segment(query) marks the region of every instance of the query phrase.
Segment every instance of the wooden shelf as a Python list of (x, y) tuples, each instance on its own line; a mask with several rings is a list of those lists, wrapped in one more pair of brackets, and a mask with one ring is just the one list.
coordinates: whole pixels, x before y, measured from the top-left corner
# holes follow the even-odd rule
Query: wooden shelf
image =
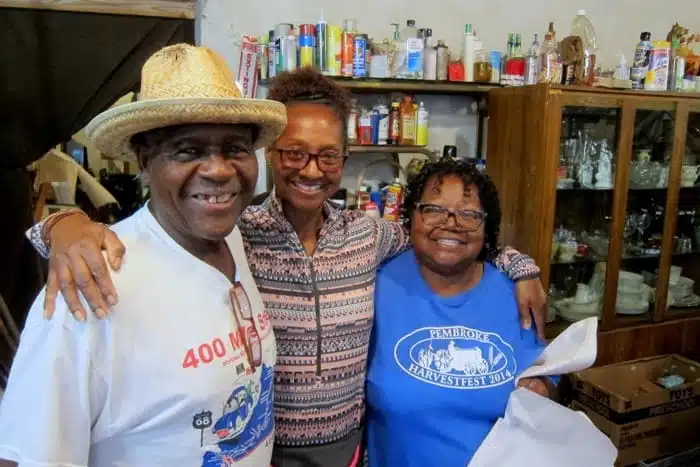
[[(441, 94), (482, 95), (486, 96), (490, 90), (501, 87), (498, 85), (460, 82), (425, 80), (396, 79), (374, 78), (359, 79), (340, 77), (332, 77), (335, 81), (344, 87), (354, 92), (373, 93), (387, 93), (392, 92), (412, 94)], [(270, 80), (263, 80), (260, 85), (266, 85)]]
[(109, 14), (135, 16), (145, 16), (171, 18), (194, 19), (196, 7), (194, 0), (150, 0), (146, 1), (126, 0), (113, 1), (97, 0), (0, 0), (0, 8), (38, 9), (87, 13)]
[(434, 151), (426, 147), (420, 146), (407, 146), (385, 145), (349, 145), (347, 149), (349, 153), (364, 153), (387, 154), (399, 154), (403, 153), (408, 154), (422, 154), (430, 158), (434, 156)]

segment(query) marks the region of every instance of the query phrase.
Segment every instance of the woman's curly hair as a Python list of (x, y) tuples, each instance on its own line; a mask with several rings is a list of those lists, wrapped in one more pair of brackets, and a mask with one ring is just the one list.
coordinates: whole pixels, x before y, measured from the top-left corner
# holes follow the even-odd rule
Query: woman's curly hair
[(330, 106), (336, 113), (342, 123), (343, 145), (345, 146), (346, 131), (351, 105), (351, 93), (331, 79), (312, 68), (303, 68), (298, 70), (289, 72), (282, 72), (270, 81), (267, 98), (281, 102), (286, 105), (303, 102), (320, 104)]
[(426, 188), (428, 181), (436, 177), (442, 182), (444, 177), (453, 175), (459, 177), (465, 186), (475, 185), (478, 191), (478, 195), (484, 211), (487, 215), (484, 222), (484, 246), (476, 259), (480, 260), (493, 261), (498, 254), (498, 239), (500, 230), (501, 212), (497, 188), (489, 176), (480, 172), (471, 161), (464, 159), (454, 159), (450, 157), (444, 157), (436, 161), (426, 162), (422, 169), (407, 186), (404, 204), (404, 213), (407, 226), (410, 231), (412, 217), (421, 198)]

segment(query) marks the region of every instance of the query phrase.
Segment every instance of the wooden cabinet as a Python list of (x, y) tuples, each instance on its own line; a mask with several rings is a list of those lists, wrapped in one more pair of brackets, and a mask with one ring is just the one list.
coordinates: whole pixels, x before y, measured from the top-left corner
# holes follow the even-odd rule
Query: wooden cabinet
[(491, 90), (489, 94), (489, 114), (487, 152), (487, 170), (499, 188), (503, 212), (502, 241), (532, 255), (542, 269), (542, 281), (550, 292), (550, 303), (558, 313), (547, 329), (552, 336), (572, 321), (596, 314), (600, 316), (599, 364), (671, 352), (676, 352), (700, 359), (700, 187), (697, 182), (700, 163), (700, 93), (655, 93), (541, 85)]

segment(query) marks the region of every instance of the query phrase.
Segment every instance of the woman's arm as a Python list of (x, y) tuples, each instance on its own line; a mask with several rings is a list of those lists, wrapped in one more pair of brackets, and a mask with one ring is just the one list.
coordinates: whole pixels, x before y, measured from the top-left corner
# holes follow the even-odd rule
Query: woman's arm
[(523, 328), (527, 329), (531, 328), (533, 319), (534, 319), (537, 336), (541, 341), (545, 341), (545, 330), (547, 311), (547, 295), (539, 279), (540, 270), (532, 258), (506, 245), (499, 253), (493, 262), (494, 266), (511, 279), (516, 284), (516, 293), (521, 321)]
[(117, 293), (111, 279), (108, 266), (102, 252), (104, 248), (112, 270), (118, 270), (125, 252), (125, 248), (116, 235), (103, 224), (93, 222), (81, 211), (66, 213), (56, 213), (30, 229), (26, 235), (39, 252), (49, 259), (49, 272), (44, 303), (44, 314), (48, 319), (53, 313), (59, 289), (73, 316), (83, 321), (86, 317), (86, 312), (80, 299), (78, 291), (84, 295), (91, 309), (100, 317), (106, 317), (108, 309), (117, 303)]
[(409, 245), (409, 236), (404, 227), (401, 223), (389, 221), (384, 219), (378, 219), (376, 226), (376, 240), (378, 265), (393, 257), (407, 249)]

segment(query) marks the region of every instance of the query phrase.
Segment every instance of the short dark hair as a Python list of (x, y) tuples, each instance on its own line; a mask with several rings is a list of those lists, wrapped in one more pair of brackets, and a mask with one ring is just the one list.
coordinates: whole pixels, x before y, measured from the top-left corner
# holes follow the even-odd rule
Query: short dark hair
[(270, 81), (267, 99), (278, 101), (286, 105), (297, 103), (312, 103), (326, 105), (332, 108), (342, 122), (343, 146), (346, 146), (346, 129), (351, 107), (351, 96), (350, 92), (330, 78), (325, 76), (315, 69), (306, 67), (295, 71), (280, 73)]
[(484, 210), (487, 214), (484, 224), (484, 245), (478, 256), (479, 260), (493, 261), (498, 254), (498, 239), (500, 230), (501, 212), (497, 188), (489, 176), (479, 171), (472, 161), (465, 159), (454, 159), (450, 157), (444, 157), (438, 160), (426, 162), (421, 170), (407, 187), (404, 205), (404, 213), (407, 226), (410, 230), (413, 214), (426, 188), (428, 181), (436, 176), (440, 182), (447, 176), (455, 176), (460, 178), (465, 186), (475, 185), (478, 191), (478, 195)]

